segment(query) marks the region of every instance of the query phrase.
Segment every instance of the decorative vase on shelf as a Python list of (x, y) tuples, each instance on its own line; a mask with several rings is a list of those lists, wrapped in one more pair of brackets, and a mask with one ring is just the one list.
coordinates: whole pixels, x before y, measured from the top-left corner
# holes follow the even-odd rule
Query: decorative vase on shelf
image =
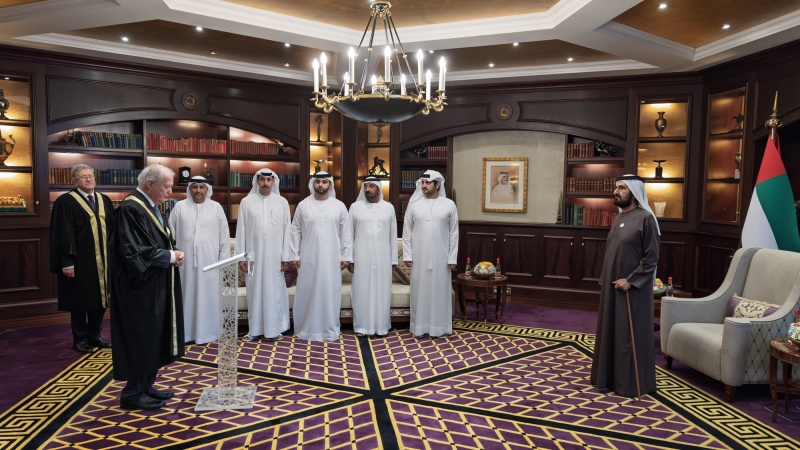
[[(12, 135), (9, 135), (9, 139), (13, 142), (9, 142), (2, 137), (2, 131), (0, 131), (0, 167), (6, 167), (5, 162), (12, 153), (16, 142)], [(7, 150), (9, 145), (10, 145), (10, 150)]]
[(665, 112), (658, 112), (658, 117), (655, 121), (655, 129), (656, 129), (658, 133), (658, 137), (663, 137), (662, 133), (666, 129), (667, 125), (667, 121), (664, 117)]
[(661, 165), (663, 163), (667, 161), (665, 160), (652, 160), (659, 165), (655, 168), (655, 178), (659, 179), (664, 177), (663, 176), (663, 169)]
[(10, 105), (10, 104), (6, 98), (5, 98), (3, 89), (0, 89), (0, 119), (8, 120), (9, 119), (5, 114), (8, 109), (9, 109)]

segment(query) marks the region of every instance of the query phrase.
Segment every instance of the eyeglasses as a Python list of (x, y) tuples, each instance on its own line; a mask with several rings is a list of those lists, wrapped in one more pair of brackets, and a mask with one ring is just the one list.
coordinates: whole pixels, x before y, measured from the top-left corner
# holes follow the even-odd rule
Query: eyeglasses
[(93, 180), (96, 178), (92, 175), (86, 175), (75, 178), (78, 180), (85, 181)]

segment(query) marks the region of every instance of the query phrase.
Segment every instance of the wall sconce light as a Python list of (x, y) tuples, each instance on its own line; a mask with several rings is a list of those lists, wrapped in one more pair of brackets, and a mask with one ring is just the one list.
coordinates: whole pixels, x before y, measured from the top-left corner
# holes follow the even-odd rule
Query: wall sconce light
[(666, 160), (654, 160), (652, 161), (658, 164), (658, 165), (655, 169), (655, 178), (659, 179), (663, 178), (663, 169), (660, 164), (666, 162)]

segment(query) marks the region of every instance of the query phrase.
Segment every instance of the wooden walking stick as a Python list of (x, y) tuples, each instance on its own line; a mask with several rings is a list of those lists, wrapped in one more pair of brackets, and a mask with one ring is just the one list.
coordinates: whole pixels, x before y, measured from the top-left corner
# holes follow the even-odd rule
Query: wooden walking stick
[(631, 341), (633, 357), (635, 374), (636, 385), (637, 389), (637, 401), (641, 401), (641, 394), (639, 377), (638, 368), (638, 364), (636, 354), (636, 349), (634, 335), (630, 303), (629, 293), (626, 289), (626, 295), (627, 307), (629, 322), (629, 326), (631, 337)]

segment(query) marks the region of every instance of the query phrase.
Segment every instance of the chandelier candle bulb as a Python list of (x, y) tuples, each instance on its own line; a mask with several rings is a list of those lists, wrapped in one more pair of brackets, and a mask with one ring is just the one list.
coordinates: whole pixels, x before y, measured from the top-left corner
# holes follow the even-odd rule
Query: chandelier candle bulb
[(444, 90), (444, 82), (445, 66), (445, 61), (444, 57), (442, 57), (439, 62), (439, 72), (438, 89), (440, 90)]
[(406, 88), (405, 83), (406, 85), (406, 79), (405, 74), (401, 74), (401, 82), (400, 80), (401, 85), (400, 87), (401, 91), (401, 95), (406, 95)]
[(421, 48), (417, 53), (418, 68), (418, 72), (417, 83), (422, 85), (423, 81), (423, 54)]
[(356, 75), (355, 74), (354, 65), (355, 61), (355, 57), (356, 55), (354, 50), (351, 46), (348, 53), (349, 59), (349, 73)]
[(390, 79), (391, 63), (391, 50), (389, 46), (386, 46), (384, 52), (384, 73), (385, 71), (384, 77), (384, 81), (388, 84)]
[(327, 86), (327, 73), (326, 68), (327, 58), (325, 53), (322, 53), (320, 58), (321, 66), (321, 76), (322, 86)]
[(320, 92), (319, 85), (319, 63), (317, 59), (314, 59), (313, 62), (314, 85), (314, 92)]
[(441, 86), (440, 88), (443, 93), (445, 91), (446, 73), (446, 64), (442, 69), (442, 77)]
[(348, 86), (349, 80), (349, 73), (345, 73), (344, 78), (344, 96), (348, 96), (349, 94), (349, 84)]
[(429, 69), (426, 73), (426, 77), (425, 78), (426, 82), (425, 84), (426, 100), (430, 101), (431, 95), (430, 85), (431, 81), (431, 72)]

